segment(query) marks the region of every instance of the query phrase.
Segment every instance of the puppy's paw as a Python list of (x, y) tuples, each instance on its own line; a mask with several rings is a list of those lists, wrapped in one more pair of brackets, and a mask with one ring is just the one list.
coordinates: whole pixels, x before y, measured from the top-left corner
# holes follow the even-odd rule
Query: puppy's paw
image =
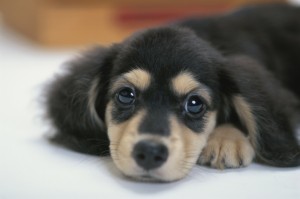
[(214, 130), (210, 137), (206, 146), (203, 150), (198, 160), (199, 164), (211, 165), (212, 167), (221, 169), (228, 168), (234, 168), (241, 167), (249, 165), (252, 161), (255, 154), (254, 150), (249, 141), (243, 134), (243, 133), (234, 127), (230, 125), (222, 125)]

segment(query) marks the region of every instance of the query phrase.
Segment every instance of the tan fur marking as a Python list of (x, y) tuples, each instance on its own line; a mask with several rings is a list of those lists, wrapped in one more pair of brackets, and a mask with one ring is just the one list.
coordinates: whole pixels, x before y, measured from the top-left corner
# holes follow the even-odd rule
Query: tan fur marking
[(216, 112), (212, 112), (207, 114), (206, 119), (207, 122), (204, 131), (199, 133), (194, 132), (188, 128), (178, 120), (176, 116), (170, 115), (170, 127), (171, 133), (170, 137), (165, 137), (157, 136), (157, 140), (164, 143), (168, 147), (169, 151), (169, 156), (167, 162), (160, 168), (152, 173), (153, 176), (156, 176), (167, 181), (171, 181), (180, 179), (186, 176), (189, 171), (195, 164), (199, 156), (199, 155), (206, 143), (209, 135), (213, 130), (215, 126), (216, 118)]
[(210, 95), (206, 86), (198, 82), (190, 73), (186, 72), (182, 72), (174, 78), (172, 80), (172, 86), (175, 92), (181, 95), (185, 95), (195, 90), (209, 102), (211, 101), (211, 99)]
[(151, 79), (151, 75), (146, 71), (141, 69), (135, 69), (129, 72), (124, 75), (125, 79), (135, 86), (137, 88), (141, 90), (145, 90), (150, 84)]
[(216, 123), (216, 119), (217, 113), (215, 112), (212, 112), (208, 113), (205, 120), (206, 120), (206, 125), (203, 132), (197, 133), (192, 131), (188, 128), (185, 125), (181, 124), (181, 128), (183, 128), (183, 132), (185, 143), (185, 151), (184, 149), (185, 155), (185, 161), (187, 164), (186, 163), (185, 167), (190, 169), (197, 161), (198, 158), (201, 152), (205, 146), (207, 142), (209, 136), (212, 132), (215, 127)]
[(130, 86), (130, 84), (136, 88), (140, 90), (145, 90), (150, 84), (151, 79), (151, 75), (146, 71), (141, 69), (135, 69), (131, 71), (127, 73), (126, 73), (117, 79), (112, 85), (110, 89), (110, 93), (112, 93), (116, 91), (118, 89), (127, 85), (128, 86)]
[(206, 146), (202, 152), (198, 162), (201, 164), (209, 164), (213, 167), (221, 169), (228, 167), (233, 168), (238, 167), (245, 166), (249, 165), (252, 161), (254, 157), (254, 150), (248, 139), (244, 136), (242, 132), (241, 132), (232, 125), (227, 124), (217, 127), (211, 135)]
[(99, 117), (96, 111), (95, 106), (96, 100), (98, 93), (97, 85), (99, 84), (99, 79), (97, 78), (95, 78), (92, 82), (91, 86), (88, 92), (88, 106), (89, 110), (92, 120), (96, 122), (100, 128), (104, 129), (104, 125), (102, 120)]
[(254, 147), (255, 145), (256, 147), (256, 135), (257, 137), (256, 128), (256, 123), (253, 115), (251, 109), (250, 105), (240, 96), (236, 96), (234, 97), (233, 98), (233, 102), (236, 111), (241, 120), (246, 127), (249, 132), (250, 140)]
[(117, 167), (126, 175), (132, 176), (134, 174), (141, 172), (141, 170), (136, 164), (132, 158), (131, 155), (132, 150), (139, 136), (137, 129), (145, 113), (146, 112), (142, 110), (129, 120), (124, 122), (120, 124), (116, 124), (112, 122), (111, 117), (112, 104), (113, 103), (109, 102), (106, 112), (107, 123), (108, 131), (108, 135), (110, 142), (110, 150), (112, 158)]

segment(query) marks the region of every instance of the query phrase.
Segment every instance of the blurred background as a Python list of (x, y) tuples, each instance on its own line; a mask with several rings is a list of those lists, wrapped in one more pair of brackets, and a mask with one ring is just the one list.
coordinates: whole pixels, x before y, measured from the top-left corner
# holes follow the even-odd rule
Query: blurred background
[[(122, 179), (111, 171), (115, 168), (111, 162), (106, 166), (107, 161), (98, 157), (88, 156), (77, 153), (49, 144), (44, 136), (54, 132), (43, 116), (44, 108), (42, 103), (45, 86), (56, 74), (62, 71), (60, 66), (78, 54), (78, 50), (96, 44), (106, 45), (119, 41), (138, 29), (169, 22), (185, 16), (204, 16), (228, 11), (246, 4), (280, 2), (285, 0), (131, 0), (0, 0), (0, 158), (0, 198), (40, 199), (67, 198), (140, 198), (145, 195), (155, 195), (155, 198), (181, 198), (198, 195), (203, 198), (252, 198), (280, 198), (299, 199), (300, 193), (299, 181), (300, 177), (300, 170), (271, 168), (254, 164), (245, 169), (230, 171), (218, 171), (206, 168), (195, 167), (192, 174), (183, 181), (172, 184), (151, 184), (132, 182)], [(300, 0), (289, 0), (290, 3), (300, 4)]]
[[(180, 18), (193, 15), (202, 16), (224, 12), (246, 4), (284, 2), (287, 0), (0, 0), (0, 9), (4, 23), (13, 30), (20, 33), (28, 38), (32, 41), (43, 46), (58, 47), (65, 47), (80, 46), (97, 43), (106, 44), (119, 41), (138, 29), (160, 24)], [(300, 0), (291, 0), (296, 2)]]

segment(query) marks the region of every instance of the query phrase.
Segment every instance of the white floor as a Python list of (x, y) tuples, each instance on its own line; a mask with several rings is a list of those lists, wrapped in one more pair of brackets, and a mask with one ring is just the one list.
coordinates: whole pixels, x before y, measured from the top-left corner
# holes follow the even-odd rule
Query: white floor
[(134, 182), (123, 178), (117, 171), (109, 158), (102, 158), (83, 155), (51, 145), (45, 140), (45, 134), (51, 130), (41, 117), (42, 109), (38, 102), (42, 100), (40, 93), (44, 85), (54, 74), (62, 63), (75, 55), (75, 51), (70, 50), (60, 51), (46, 50), (31, 44), (7, 30), (1, 24), (0, 29), (0, 165), (0, 199), (17, 198), (23, 199), (30, 198), (42, 199), (51, 198), (91, 198), (147, 198), (200, 198), (247, 198), (251, 199), (266, 198), (274, 199), (279, 198), (293, 199), (300, 198), (300, 168), (285, 169), (275, 168), (254, 164), (247, 168), (222, 171), (196, 166), (188, 177), (178, 182), (166, 184), (162, 184)]

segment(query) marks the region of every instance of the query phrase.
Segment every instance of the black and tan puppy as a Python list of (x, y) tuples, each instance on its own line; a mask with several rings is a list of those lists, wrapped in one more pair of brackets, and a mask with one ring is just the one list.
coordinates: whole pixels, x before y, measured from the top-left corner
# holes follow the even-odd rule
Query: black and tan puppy
[(154, 28), (139, 32), (122, 42), (108, 48), (96, 47), (71, 63), (67, 74), (61, 75), (49, 88), (47, 96), (47, 105), (49, 117), (58, 131), (53, 140), (81, 152), (103, 155), (110, 154), (116, 165), (125, 175), (138, 179), (149, 179), (161, 181), (171, 181), (183, 178), (196, 163), (210, 165), (217, 168), (232, 168), (250, 165), (253, 159), (266, 164), (283, 167), (298, 166), (300, 162), (300, 151), (296, 136), (296, 126), (299, 121), (300, 103), (300, 8), (286, 5), (268, 5), (256, 7), (248, 7), (229, 14), (201, 19), (193, 18), (163, 27)]

